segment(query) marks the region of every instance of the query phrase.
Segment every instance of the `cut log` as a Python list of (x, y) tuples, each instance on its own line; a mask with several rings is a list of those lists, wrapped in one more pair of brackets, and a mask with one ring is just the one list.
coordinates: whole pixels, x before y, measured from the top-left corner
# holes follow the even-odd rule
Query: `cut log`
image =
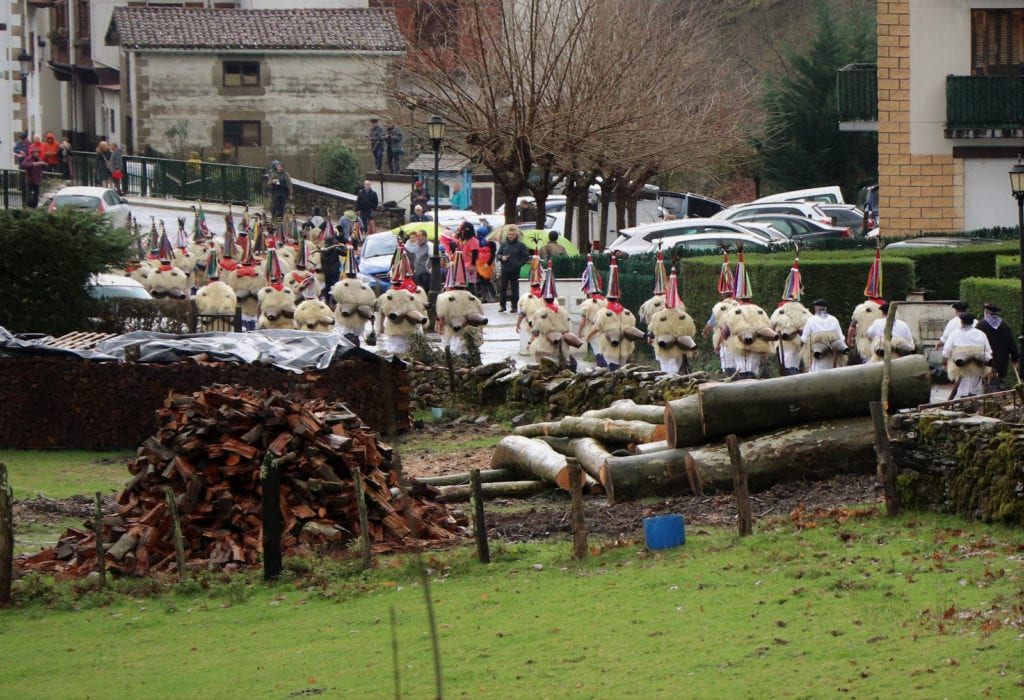
[[(793, 479), (820, 479), (844, 472), (871, 473), (875, 466), (874, 436), (870, 418), (856, 417), (797, 426), (757, 436), (740, 443), (740, 453), (746, 469), (751, 490), (762, 490), (775, 483)], [(693, 449), (678, 449), (606, 460), (600, 479), (612, 503), (653, 495), (666, 495), (692, 489), (711, 488), (726, 491), (731, 490), (733, 482), (732, 469), (727, 447), (724, 442)]]
[(697, 393), (677, 400), (669, 401), (662, 409), (662, 419), (666, 426), (666, 439), (671, 437), (675, 447), (702, 444), (705, 440), (703, 435), (699, 399)]
[(581, 416), (587, 418), (610, 419), (624, 421), (641, 421), (656, 424), (662, 423), (664, 419), (664, 413), (662, 407), (654, 405), (637, 404), (630, 399), (621, 399), (615, 401), (609, 406), (605, 408), (585, 411)]
[(595, 479), (600, 480), (600, 472), (606, 461), (612, 456), (602, 443), (593, 438), (585, 437), (572, 439), (569, 443), (573, 454), (585, 473)]
[(515, 435), (531, 438), (547, 435), (559, 437), (591, 437), (606, 442), (625, 444), (650, 442), (665, 439), (667, 432), (664, 422), (664, 409), (658, 409), (662, 411), (662, 418), (659, 424), (654, 424), (643, 421), (616, 421), (607, 419), (567, 416), (558, 421), (538, 423), (522, 426), (515, 429)]
[[(716, 440), (734, 432), (741, 435), (750, 435), (817, 420), (870, 415), (869, 402), (881, 400), (882, 363), (870, 363), (818, 372), (760, 380), (701, 385), (698, 390), (703, 439), (701, 443)], [(923, 355), (912, 355), (892, 361), (889, 401), (891, 409), (914, 407), (928, 402), (931, 392), (930, 369)], [(687, 440), (681, 427), (678, 431), (677, 445), (698, 444)]]
[[(538, 480), (529, 481), (499, 482), (480, 484), (481, 497), (485, 499), (504, 497), (521, 497), (535, 494), (550, 488), (551, 484)], [(468, 502), (472, 493), (472, 488), (468, 483), (463, 485), (443, 486), (437, 488), (438, 493), (437, 500), (444, 503), (459, 502)]]
[[(502, 481), (514, 481), (524, 477), (523, 471), (515, 467), (508, 467), (504, 468), (480, 470), (479, 475), (481, 483), (490, 483)], [(421, 477), (413, 479), (415, 483), (431, 486), (442, 486), (466, 484), (470, 483), (470, 472), (431, 477)]]
[(557, 484), (559, 475), (567, 468), (567, 460), (565, 456), (557, 453), (543, 441), (514, 435), (502, 438), (492, 451), (491, 466), (496, 469), (508, 467), (517, 468), (551, 484)]

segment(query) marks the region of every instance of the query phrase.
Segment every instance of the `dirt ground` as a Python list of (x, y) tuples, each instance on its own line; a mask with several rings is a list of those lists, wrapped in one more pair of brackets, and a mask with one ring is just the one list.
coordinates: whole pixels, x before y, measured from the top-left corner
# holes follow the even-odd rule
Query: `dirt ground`
[[(585, 496), (585, 516), (588, 533), (593, 537), (635, 539), (643, 537), (643, 518), (657, 515), (683, 514), (688, 531), (714, 525), (732, 526), (736, 519), (736, 508), (730, 494), (706, 494), (701, 496), (676, 495), (611, 505), (604, 495)], [(406, 477), (423, 477), (465, 472), (473, 468), (490, 469), (491, 447), (477, 447), (452, 450), (453, 445), (509, 435), (507, 427), (489, 423), (464, 422), (444, 425), (427, 425), (417, 428), (392, 443), (401, 459)], [(790, 482), (751, 495), (753, 518), (786, 516), (802, 506), (808, 510), (858, 504), (881, 504), (883, 500), (880, 487), (872, 475), (844, 475), (822, 482)], [(528, 499), (497, 499), (487, 503), (486, 512), (488, 528), (493, 538), (509, 542), (519, 542), (571, 535), (568, 494), (554, 489)], [(93, 498), (84, 495), (65, 499), (34, 498), (16, 501), (14, 512), (15, 522), (45, 525), (72, 518), (91, 519), (94, 507)], [(105, 510), (113, 507), (113, 496), (107, 496)], [(453, 504), (456, 510), (465, 508), (464, 504)]]
[[(736, 521), (736, 509), (731, 494), (706, 494), (701, 496), (681, 495), (611, 505), (605, 496), (585, 496), (585, 516), (588, 533), (595, 537), (633, 539), (643, 536), (643, 518), (652, 516), (670, 514), (682, 514), (688, 530), (715, 525), (732, 526)], [(779, 484), (767, 491), (751, 494), (752, 513), (755, 519), (788, 515), (801, 507), (809, 510), (861, 504), (884, 504), (883, 494), (873, 475), (841, 475), (827, 481), (815, 482), (802, 481)], [(486, 508), (487, 525), (492, 537), (509, 542), (519, 542), (571, 534), (568, 493), (553, 490), (525, 500), (497, 499), (489, 502)], [(491, 448), (472, 448), (457, 452), (443, 451), (428, 446), (405, 449), (400, 443), (395, 445), (402, 459), (403, 469), (407, 477), (422, 477), (464, 472), (474, 468), (489, 469)], [(467, 424), (463, 423), (443, 426), (429, 425), (411, 431), (410, 445), (449, 445), (489, 436), (500, 437), (510, 433), (504, 426)]]

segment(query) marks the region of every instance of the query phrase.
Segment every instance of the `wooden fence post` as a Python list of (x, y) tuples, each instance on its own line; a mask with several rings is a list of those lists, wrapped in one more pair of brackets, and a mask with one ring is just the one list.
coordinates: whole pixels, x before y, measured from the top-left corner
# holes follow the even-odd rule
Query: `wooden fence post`
[(103, 522), (101, 502), (101, 494), (98, 490), (95, 494), (94, 528), (98, 571), (100, 579), (100, 587), (105, 589), (106, 585), (105, 550), (103, 543)]
[(355, 488), (359, 519), (361, 550), (363, 568), (372, 568), (372, 558), (371, 545), (368, 521), (368, 512), (365, 499), (363, 475), (359, 467), (351, 467), (351, 474)]
[(588, 554), (587, 534), (584, 515), (583, 492), (583, 485), (584, 481), (582, 467), (577, 463), (571, 463), (568, 468), (569, 483), (571, 500), (571, 522), (573, 537), (573, 559), (585, 559)]
[(482, 494), (480, 469), (475, 468), (470, 471), (471, 497), (471, 503), (473, 515), (473, 522), (478, 558), (481, 563), (489, 564), (490, 560), (488, 540), (484, 511), (484, 502)]
[(183, 581), (186, 576), (187, 567), (180, 518), (177, 506), (174, 492), (170, 485), (166, 484), (164, 487), (166, 499), (173, 524), (173, 536), (175, 547), (179, 577), (179, 581)]
[(729, 434), (726, 439), (733, 474), (734, 490), (738, 514), (738, 524), (740, 536), (748, 536), (752, 534), (752, 516), (749, 495), (747, 476), (739, 449), (738, 437), (734, 434)]
[(13, 491), (8, 480), (7, 468), (4, 463), (0, 461), (0, 606), (7, 606), (10, 602), (13, 577), (13, 547), (14, 543), (13, 526)]
[(878, 468), (878, 476), (882, 484), (886, 505), (886, 512), (888, 517), (895, 517), (899, 515), (900, 509), (900, 504), (896, 486), (896, 467), (892, 460), (887, 425), (887, 418), (882, 402), (871, 402), (869, 405), (875, 437), (875, 450)]
[(283, 521), (280, 504), (280, 471), (272, 453), (267, 451), (262, 467), (262, 509), (263, 531), (263, 558), (264, 580), (277, 580), (283, 568), (281, 541)]

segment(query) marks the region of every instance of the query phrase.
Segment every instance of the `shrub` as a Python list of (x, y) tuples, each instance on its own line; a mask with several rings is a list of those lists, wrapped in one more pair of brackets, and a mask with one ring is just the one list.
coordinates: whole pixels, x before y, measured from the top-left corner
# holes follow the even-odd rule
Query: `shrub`
[(320, 172), (323, 184), (329, 187), (346, 192), (355, 192), (360, 188), (361, 180), (358, 167), (358, 160), (351, 148), (346, 145), (336, 142), (329, 142), (321, 148), (319, 164)]

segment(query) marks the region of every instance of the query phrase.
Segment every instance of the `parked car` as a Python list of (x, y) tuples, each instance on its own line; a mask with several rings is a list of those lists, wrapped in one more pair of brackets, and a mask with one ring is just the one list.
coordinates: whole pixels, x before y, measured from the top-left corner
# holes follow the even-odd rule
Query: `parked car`
[(819, 203), (840, 204), (845, 202), (840, 186), (822, 186), (778, 193), (762, 197), (755, 200), (756, 203), (795, 201), (807, 201)]
[(667, 191), (660, 191), (658, 197), (663, 218), (669, 215), (676, 219), (687, 218), (710, 217), (725, 208), (721, 202), (707, 197), (691, 193), (682, 193)]
[(152, 296), (141, 283), (136, 280), (126, 276), (107, 273), (99, 273), (90, 276), (88, 283), (88, 291), (90, 296), (95, 299), (136, 299), (151, 300)]
[(734, 251), (741, 246), (746, 253), (768, 253), (792, 249), (793, 243), (788, 240), (776, 240), (770, 239), (755, 231), (751, 231), (747, 233), (721, 233), (709, 232), (669, 238), (665, 242), (664, 248), (666, 256), (672, 251), (711, 254), (720, 253), (723, 249)]
[(712, 218), (728, 220), (733, 220), (760, 214), (788, 214), (802, 216), (828, 225), (832, 225), (832, 220), (817, 204), (810, 202), (791, 201), (787, 202), (773, 202), (751, 203), (735, 205), (715, 214)]
[[(832, 218), (835, 226), (842, 227), (848, 227), (856, 234), (860, 234), (864, 224), (864, 211), (856, 206), (849, 204), (819, 204), (819, 208)], [(877, 227), (877, 223), (874, 217), (869, 213), (867, 224), (867, 231)]]
[(618, 253), (631, 254), (654, 252), (660, 247), (664, 250), (671, 248), (678, 242), (691, 236), (701, 235), (707, 237), (701, 240), (713, 240), (717, 237), (724, 240), (730, 237), (748, 237), (766, 246), (781, 245), (791, 245), (782, 234), (776, 234), (783, 240), (777, 240), (768, 232), (756, 231), (734, 222), (705, 218), (693, 218), (667, 221), (622, 229), (618, 238), (608, 246), (608, 250)]
[(853, 231), (848, 227), (841, 227), (826, 225), (805, 217), (785, 214), (759, 214), (735, 219), (736, 222), (746, 225), (750, 223), (765, 223), (769, 224), (792, 240), (802, 244), (826, 239), (847, 238), (853, 238)]
[(398, 245), (398, 238), (396, 234), (389, 232), (380, 232), (367, 236), (364, 241), (360, 253), (357, 278), (371, 287), (378, 296), (385, 291), (390, 288), (390, 271), (395, 251)]
[(108, 217), (113, 225), (118, 228), (128, 228), (131, 215), (129, 204), (124, 198), (113, 189), (100, 187), (76, 186), (61, 188), (52, 198), (47, 211), (54, 212), (59, 208), (75, 208), (95, 211)]
[(962, 247), (974, 245), (1005, 245), (1011, 242), (1006, 240), (951, 236), (923, 236), (895, 241), (884, 246), (885, 250), (896, 249), (934, 247)]

